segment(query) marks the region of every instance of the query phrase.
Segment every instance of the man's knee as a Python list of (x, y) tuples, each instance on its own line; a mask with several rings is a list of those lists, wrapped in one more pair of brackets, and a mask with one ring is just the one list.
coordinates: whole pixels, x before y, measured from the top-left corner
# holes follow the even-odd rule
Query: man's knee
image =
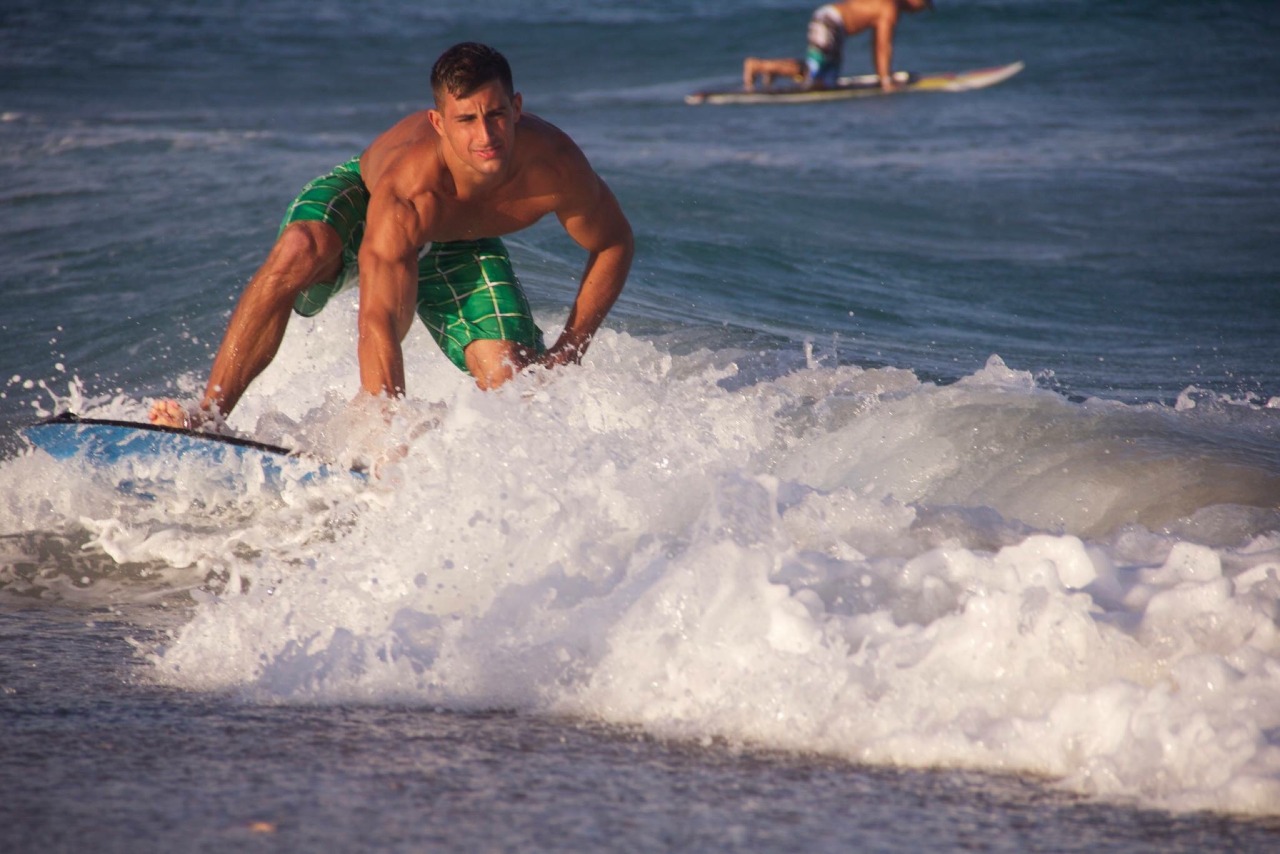
[(292, 222), (281, 232), (269, 256), (265, 272), (277, 279), (287, 287), (298, 288), (335, 278), (341, 267), (342, 242), (336, 230), (324, 223), (313, 221)]
[(494, 389), (508, 381), (532, 362), (531, 356), (526, 348), (512, 341), (482, 339), (471, 342), (465, 349), (464, 354), (468, 372), (473, 376), (478, 387), (484, 390)]

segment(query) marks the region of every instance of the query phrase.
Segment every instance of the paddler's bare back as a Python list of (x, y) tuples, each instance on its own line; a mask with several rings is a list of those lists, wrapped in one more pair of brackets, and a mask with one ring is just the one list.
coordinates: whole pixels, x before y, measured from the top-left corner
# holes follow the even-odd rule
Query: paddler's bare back
[(434, 212), (430, 226), (422, 236), (423, 242), (466, 240), (502, 236), (528, 227), (555, 210), (565, 193), (578, 189), (568, 184), (581, 178), (580, 169), (591, 170), (578, 148), (561, 130), (531, 114), (523, 114), (517, 127), (512, 170), (501, 183), (462, 199), (440, 153), (441, 139), (433, 127), (426, 110), (409, 115), (377, 138), (361, 156), (361, 175), (372, 193), (391, 192), (422, 210), (429, 206)]

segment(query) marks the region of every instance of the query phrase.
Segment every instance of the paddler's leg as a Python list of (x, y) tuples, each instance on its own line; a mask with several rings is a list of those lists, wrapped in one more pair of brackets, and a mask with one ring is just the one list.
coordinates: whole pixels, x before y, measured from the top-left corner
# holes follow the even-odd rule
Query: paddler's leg
[(459, 368), (471, 374), (480, 389), (495, 389), (545, 354), (544, 337), (534, 321), (528, 300), (511, 264), (507, 250), (500, 238), (434, 244), (419, 261), (418, 315), (447, 357)]
[(743, 69), (743, 84), (744, 90), (753, 91), (755, 78), (759, 76), (763, 78), (766, 87), (771, 86), (775, 77), (798, 79), (803, 79), (805, 72), (805, 66), (802, 60), (792, 58), (774, 59), (764, 59), (753, 57), (749, 57), (744, 60)]
[(264, 370), (274, 357), (283, 338), (295, 300), (308, 286), (336, 279), (342, 268), (342, 240), (334, 228), (320, 221), (295, 221), (284, 227), (264, 263), (253, 276), (239, 298), (214, 361), (204, 394), (196, 410), (190, 413), (174, 400), (161, 400), (152, 405), (150, 422), (165, 426), (188, 427), (212, 420), (217, 421), (229, 414), (252, 381)]
[(237, 304), (213, 364), (207, 385), (199, 407), (200, 412), (223, 417), (230, 413), (252, 381), (270, 364), (282, 342), (295, 300), (305, 289), (318, 283), (336, 280), (342, 268), (343, 241), (333, 227), (319, 221), (296, 221), (285, 227), (262, 266), (248, 283)]
[(273, 248), (240, 297), (214, 361), (204, 395), (195, 410), (189, 413), (174, 401), (159, 400), (151, 409), (151, 422), (169, 426), (188, 426), (227, 417), (252, 381), (262, 372), (275, 356), (284, 335), (291, 310), (310, 317), (322, 309), (326, 301), (351, 279), (343, 275), (345, 265), (354, 265), (363, 231), (368, 195), (359, 172), (359, 158), (353, 158), (305, 185), (286, 211)]
[(473, 377), (478, 387), (483, 390), (491, 390), (503, 384), (534, 362), (534, 356), (529, 347), (510, 340), (497, 340), (479, 339), (471, 342), (464, 351), (467, 370)]

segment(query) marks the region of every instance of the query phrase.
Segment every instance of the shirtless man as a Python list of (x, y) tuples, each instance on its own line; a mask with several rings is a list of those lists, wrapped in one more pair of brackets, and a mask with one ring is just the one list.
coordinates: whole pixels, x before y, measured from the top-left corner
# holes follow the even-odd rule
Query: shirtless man
[(891, 70), (894, 33), (900, 13), (912, 14), (932, 7), (932, 0), (846, 0), (822, 6), (814, 11), (808, 26), (808, 48), (804, 59), (763, 59), (748, 56), (743, 62), (743, 84), (746, 91), (754, 91), (756, 77), (761, 77), (767, 87), (778, 77), (794, 79), (808, 88), (823, 88), (836, 86), (841, 69), (843, 44), (846, 37), (867, 30), (872, 30), (873, 64), (882, 89), (890, 92), (895, 86)]
[[(358, 157), (309, 183), (289, 208), (274, 247), (239, 299), (215, 359), (202, 400), (190, 412), (174, 400), (158, 400), (150, 412), (151, 422), (175, 427), (221, 422), (276, 354), (292, 310), (310, 317), (359, 270), (358, 354), (361, 388), (370, 395), (403, 396), (406, 386), (401, 344), (417, 314), (446, 355), (484, 389), (495, 388), (532, 363), (552, 367), (579, 362), (624, 285), (634, 252), (631, 228), (617, 201), (574, 142), (558, 128), (522, 110), (522, 97), (514, 91), (509, 64), (499, 52), (478, 43), (461, 43), (444, 52), (436, 62), (431, 79), (435, 108), (410, 114), (381, 135)], [(551, 212), (588, 255), (577, 296), (562, 333), (546, 350), (500, 236), (528, 227)]]

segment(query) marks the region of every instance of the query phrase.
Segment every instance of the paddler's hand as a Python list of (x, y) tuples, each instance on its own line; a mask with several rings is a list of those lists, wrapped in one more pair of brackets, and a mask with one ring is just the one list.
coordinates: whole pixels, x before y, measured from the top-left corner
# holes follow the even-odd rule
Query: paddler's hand
[(553, 368), (569, 364), (580, 364), (589, 340), (566, 334), (562, 334), (559, 339), (543, 356), (539, 361), (544, 367)]

